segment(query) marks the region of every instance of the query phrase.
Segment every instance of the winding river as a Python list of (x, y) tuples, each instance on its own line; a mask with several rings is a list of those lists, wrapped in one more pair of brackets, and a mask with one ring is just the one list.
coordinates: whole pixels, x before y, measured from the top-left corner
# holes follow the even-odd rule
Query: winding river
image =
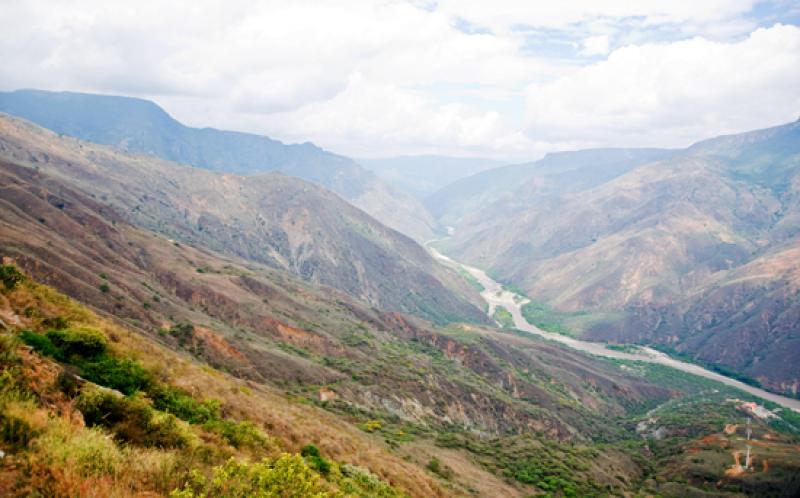
[(647, 362), (665, 365), (676, 369), (720, 382), (795, 411), (800, 412), (800, 400), (779, 395), (747, 384), (704, 368), (698, 365), (677, 360), (663, 353), (647, 347), (640, 347), (639, 352), (633, 353), (608, 349), (604, 343), (585, 341), (554, 333), (546, 332), (532, 325), (523, 317), (521, 307), (529, 301), (522, 296), (504, 289), (502, 285), (491, 278), (482, 270), (457, 262), (428, 246), (429, 251), (437, 259), (448, 265), (462, 268), (476, 278), (485, 289), (480, 293), (489, 305), (488, 314), (491, 318), (499, 305), (511, 312), (516, 329), (540, 336), (590, 354), (606, 357)]

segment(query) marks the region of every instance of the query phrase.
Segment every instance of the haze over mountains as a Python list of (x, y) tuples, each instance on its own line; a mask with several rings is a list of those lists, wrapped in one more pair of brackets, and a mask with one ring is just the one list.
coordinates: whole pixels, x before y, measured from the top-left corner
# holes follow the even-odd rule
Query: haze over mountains
[(404, 156), (384, 158), (358, 159), (359, 163), (373, 171), (380, 177), (398, 187), (414, 195), (419, 199), (423, 199), (453, 182), (486, 170), (495, 168), (502, 165), (501, 161), (483, 158), (457, 157), (452, 157), (433, 155), (421, 155), (417, 156)]

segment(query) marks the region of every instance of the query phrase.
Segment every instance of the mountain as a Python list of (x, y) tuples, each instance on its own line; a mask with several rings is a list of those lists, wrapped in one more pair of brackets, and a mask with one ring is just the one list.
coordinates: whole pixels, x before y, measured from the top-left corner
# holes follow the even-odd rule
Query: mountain
[(381, 158), (358, 159), (359, 163), (392, 185), (413, 195), (422, 200), (445, 186), (465, 177), (500, 166), (502, 162), (484, 158), (468, 158), (433, 155), (418, 155)]
[(641, 160), (605, 163), (590, 176), (593, 151), (584, 151), (586, 168), (566, 166), (563, 181), (553, 178), (554, 172), (532, 173), (521, 187), (498, 196), (495, 202), (464, 217), (446, 248), (455, 256), (487, 268), (504, 281), (523, 289), (549, 315), (541, 323), (558, 322), (590, 338), (659, 344), (701, 360), (723, 365), (783, 392), (796, 393), (800, 377), (800, 349), (786, 347), (793, 344), (800, 308), (793, 296), (797, 288), (792, 268), (800, 264), (794, 249), (800, 235), (798, 205), (800, 190), (800, 122), (706, 141), (683, 150), (648, 155)]
[(669, 156), (671, 151), (658, 149), (601, 149), (547, 154), (542, 160), (529, 163), (509, 165), (484, 171), (457, 181), (440, 189), (426, 198), (425, 203), (429, 210), (443, 225), (458, 226), (471, 212), (480, 210), (503, 197), (512, 195), (521, 185), (535, 177), (537, 182), (529, 184), (526, 188), (534, 188), (537, 195), (554, 195), (589, 188), (621, 174), (641, 163)]
[(56, 132), (99, 144), (111, 145), (125, 151), (136, 152), (215, 171), (247, 175), (276, 171), (315, 183), (333, 191), (389, 226), (421, 241), (431, 239), (437, 227), (436, 223), (416, 199), (389, 186), (351, 159), (328, 152), (310, 143), (288, 145), (261, 135), (204, 128), (190, 128), (178, 122), (153, 102), (135, 98), (66, 92), (50, 92), (35, 90), (20, 90), (11, 92), (0, 92), (0, 111), (21, 117)]
[[(309, 183), (277, 173), (260, 173), (246, 177), (209, 171), (160, 160), (150, 156), (136, 155), (58, 135), (19, 119), (0, 114), (0, 156), (34, 165), (40, 171), (81, 189), (88, 189), (94, 197), (114, 208), (134, 224), (187, 243), (197, 245), (290, 271), (308, 281), (336, 287), (381, 309), (410, 312), (438, 322), (457, 320), (486, 321), (477, 305), (479, 299), (473, 288), (459, 276), (435, 262), (424, 249), (409, 238), (381, 224), (329, 191)], [(200, 260), (197, 268), (205, 267)]]
[[(728, 476), (728, 449), (737, 448), (742, 430), (729, 431), (724, 422), (741, 418), (751, 397), (717, 384), (657, 366), (597, 359), (536, 338), (477, 325), (437, 327), (402, 314), (380, 311), (336, 289), (303, 281), (291, 272), (196, 244), (180, 243), (159, 232), (129, 222), (129, 209), (85, 179), (104, 172), (110, 155), (121, 172), (123, 153), (63, 138), (92, 157), (93, 172), (82, 172), (81, 157), (73, 154), (65, 164), (82, 182), (52, 166), (60, 139), (38, 129), (36, 144), (51, 136), (49, 147), (32, 149), (27, 161), (10, 158), (6, 139), (0, 167), (0, 365), (3, 381), (0, 393), (0, 443), (4, 451), (0, 488), (3, 495), (123, 496), (164, 495), (181, 488), (184, 496), (251, 494), (253, 483), (331, 497), (338, 491), (361, 497), (529, 496), (546, 492), (567, 496), (686, 495), (709, 486), (720, 496), (737, 496), (743, 486), (756, 496), (791, 496), (799, 490), (793, 477), (800, 467), (787, 413), (776, 411), (775, 419), (753, 419), (752, 427), (759, 440), (755, 472)], [(174, 166), (159, 161), (159, 170), (169, 173)], [(768, 457), (769, 472), (759, 470)]]

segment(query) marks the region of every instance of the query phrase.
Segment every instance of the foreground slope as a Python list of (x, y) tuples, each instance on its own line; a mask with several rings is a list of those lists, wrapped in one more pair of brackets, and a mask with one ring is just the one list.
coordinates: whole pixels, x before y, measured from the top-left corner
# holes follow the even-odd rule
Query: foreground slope
[(456, 275), (437, 264), (424, 249), (409, 238), (383, 225), (324, 189), (277, 173), (268, 173), (245, 177), (208, 171), (159, 160), (148, 156), (137, 156), (55, 134), (18, 119), (3, 114), (0, 118), (0, 155), (33, 165), (41, 172), (56, 176), (75, 187), (88, 190), (99, 202), (115, 207), (127, 220), (179, 240), (201, 244), (213, 249), (290, 271), (308, 281), (333, 286), (383, 309), (410, 312), (440, 322), (457, 319), (484, 320), (481, 310), (460, 296), (471, 296), (473, 303), (479, 299), (469, 285)]
[(96, 143), (115, 146), (123, 150), (151, 155), (167, 160), (216, 171), (247, 175), (276, 171), (315, 183), (335, 192), (389, 226), (421, 241), (430, 239), (437, 227), (433, 219), (416, 199), (389, 186), (349, 158), (330, 153), (310, 143), (288, 145), (264, 136), (205, 128), (190, 128), (178, 122), (153, 102), (134, 98), (65, 92), (50, 92), (34, 90), (20, 90), (12, 92), (0, 92), (0, 111), (24, 118), (56, 132)]
[(446, 246), (454, 255), (489, 269), (500, 279), (524, 289), (539, 305), (530, 315), (539, 317), (541, 323), (604, 340), (656, 342), (700, 359), (725, 365), (784, 392), (797, 392), (800, 371), (797, 367), (800, 349), (792, 347), (798, 307), (793, 296), (798, 286), (791, 270), (800, 264), (793, 249), (798, 241), (800, 179), (800, 122), (704, 142), (659, 160), (633, 164), (622, 174), (587, 182), (572, 178), (569, 188), (553, 190), (550, 175), (532, 174), (525, 185), (464, 220)]

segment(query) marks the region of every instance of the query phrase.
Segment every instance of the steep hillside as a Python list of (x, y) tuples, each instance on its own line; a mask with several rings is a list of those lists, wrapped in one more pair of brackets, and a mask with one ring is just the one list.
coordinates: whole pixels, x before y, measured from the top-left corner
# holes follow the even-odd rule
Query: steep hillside
[(42, 172), (59, 177), (67, 183), (91, 193), (98, 202), (115, 207), (127, 220), (173, 238), (291, 271), (307, 281), (336, 287), (381, 309), (410, 312), (440, 322), (463, 319), (482, 321), (484, 317), (479, 308), (460, 296), (470, 296), (475, 304), (480, 299), (473, 289), (460, 277), (439, 265), (415, 242), (378, 222), (324, 189), (277, 173), (266, 173), (245, 177), (208, 171), (159, 160), (148, 156), (136, 156), (55, 134), (15, 118), (0, 115), (0, 155), (30, 164)]
[[(547, 175), (532, 175), (525, 185), (465, 219), (445, 247), (456, 256), (489, 269), (502, 280), (522, 288), (542, 307), (551, 309), (551, 323), (568, 322), (590, 337), (664, 344), (702, 360), (722, 364), (757, 378), (772, 388), (794, 392), (800, 377), (796, 359), (800, 349), (768, 346), (791, 341), (798, 306), (792, 296), (796, 287), (788, 269), (800, 263), (793, 248), (800, 235), (800, 122), (774, 128), (706, 141), (655, 162), (630, 163), (617, 169), (617, 174), (594, 178), (563, 173), (570, 180), (561, 186)], [(783, 367), (769, 368), (780, 361)]]
[(501, 162), (483, 158), (468, 158), (431, 155), (420, 155), (418, 156), (406, 156), (365, 159), (358, 159), (358, 162), (391, 184), (419, 198), (423, 199), (449, 184), (480, 172), (500, 166)]
[(310, 143), (288, 145), (264, 136), (205, 128), (190, 128), (178, 122), (153, 102), (134, 98), (63, 92), (49, 92), (33, 90), (20, 90), (12, 92), (0, 92), (0, 111), (21, 117), (53, 131), (96, 143), (114, 146), (126, 151), (148, 154), (167, 160), (216, 171), (247, 175), (271, 171), (280, 172), (315, 183), (335, 192), (389, 226), (421, 241), (430, 239), (436, 229), (436, 223), (421, 204), (412, 197), (388, 186), (352, 160), (326, 151)]

